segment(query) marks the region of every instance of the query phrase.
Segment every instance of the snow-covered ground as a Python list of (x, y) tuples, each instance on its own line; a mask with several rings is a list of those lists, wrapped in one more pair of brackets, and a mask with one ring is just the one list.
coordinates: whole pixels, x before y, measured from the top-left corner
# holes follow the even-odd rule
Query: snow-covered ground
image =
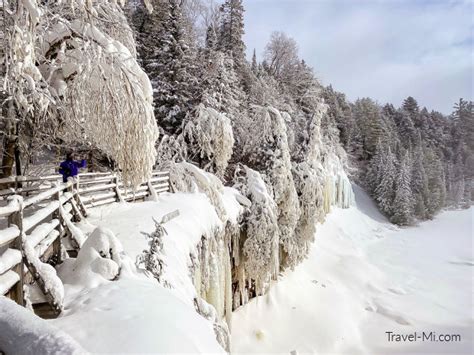
[[(368, 353), (372, 354), (395, 353), (472, 353), (473, 329), (473, 217), (474, 209), (443, 212), (432, 221), (425, 222), (416, 227), (400, 229), (388, 223), (364, 192), (355, 186), (357, 206), (349, 209), (334, 209), (327, 217), (325, 223), (319, 226), (309, 257), (293, 271), (286, 272), (265, 296), (260, 297), (234, 312), (232, 328), (232, 352), (299, 353), (346, 353), (351, 354)], [(403, 335), (428, 333), (461, 335), (461, 342), (405, 341), (388, 341), (387, 332)]]
[[(197, 313), (193, 301), (195, 290), (190, 277), (189, 264), (189, 254), (201, 239), (203, 235), (209, 234), (214, 228), (222, 223), (217, 216), (214, 208), (204, 194), (196, 193), (192, 194), (176, 193), (160, 195), (158, 201), (129, 204), (116, 204), (91, 210), (87, 223), (82, 223), (81, 228), (87, 232), (98, 226), (110, 229), (124, 247), (124, 259), (120, 276), (117, 281), (109, 281), (89, 271), (81, 272), (68, 264), (77, 262), (72, 259), (66, 260), (59, 269), (59, 274), (65, 283), (65, 308), (60, 317), (49, 322), (68, 334), (89, 352), (114, 353), (224, 353), (223, 349), (217, 342), (212, 323)], [(165, 259), (164, 278), (172, 287), (166, 288), (134, 266), (135, 258), (148, 247), (146, 238), (141, 232), (151, 233), (155, 228), (153, 217), (159, 222), (163, 215), (174, 211), (179, 208), (180, 215), (164, 225), (168, 234), (163, 238)], [(224, 195), (224, 201), (229, 207), (227, 212), (232, 213), (232, 208), (238, 205), (232, 195), (232, 189), (228, 189)]]

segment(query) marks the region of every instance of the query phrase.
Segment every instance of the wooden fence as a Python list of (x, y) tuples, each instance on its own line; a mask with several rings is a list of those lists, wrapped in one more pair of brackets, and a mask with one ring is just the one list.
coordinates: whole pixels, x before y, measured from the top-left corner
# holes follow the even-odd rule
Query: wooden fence
[(58, 175), (41, 177), (16, 177), (0, 179), (0, 185), (5, 187), (0, 192), (0, 295), (5, 295), (23, 306), (24, 302), (24, 285), (36, 283), (56, 313), (61, 312), (45, 285), (37, 266), (25, 253), (25, 242), (41, 262), (55, 265), (62, 261), (62, 249), (74, 256), (82, 244), (76, 237), (74, 222), (78, 222), (87, 216), (87, 208), (119, 202), (130, 202), (143, 200), (147, 198), (155, 199), (158, 194), (170, 191), (169, 173), (155, 171), (150, 180), (134, 190), (127, 189), (117, 175), (112, 173), (90, 173), (80, 174), (76, 180), (63, 183)]

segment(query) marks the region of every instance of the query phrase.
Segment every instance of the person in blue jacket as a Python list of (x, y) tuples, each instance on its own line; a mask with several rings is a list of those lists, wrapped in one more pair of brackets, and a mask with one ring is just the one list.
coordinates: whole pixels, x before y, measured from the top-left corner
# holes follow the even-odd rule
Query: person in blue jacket
[(63, 182), (67, 182), (68, 178), (71, 177), (77, 177), (79, 168), (84, 168), (86, 165), (86, 160), (76, 161), (74, 159), (74, 154), (69, 152), (66, 156), (66, 160), (60, 163), (59, 173), (62, 174), (63, 178)]

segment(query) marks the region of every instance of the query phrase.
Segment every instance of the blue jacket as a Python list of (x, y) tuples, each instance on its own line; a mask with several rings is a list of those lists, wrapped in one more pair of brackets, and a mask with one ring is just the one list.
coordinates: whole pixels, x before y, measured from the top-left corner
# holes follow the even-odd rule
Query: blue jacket
[(78, 175), (78, 170), (79, 168), (83, 168), (87, 165), (85, 160), (80, 161), (69, 160), (65, 160), (60, 164), (59, 173), (63, 175), (63, 182), (67, 182), (68, 177), (74, 177)]

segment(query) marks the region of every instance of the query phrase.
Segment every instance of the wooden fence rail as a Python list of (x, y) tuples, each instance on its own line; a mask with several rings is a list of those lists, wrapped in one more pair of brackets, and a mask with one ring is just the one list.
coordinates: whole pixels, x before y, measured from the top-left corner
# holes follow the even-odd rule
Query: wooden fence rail
[(127, 188), (115, 173), (89, 173), (81, 174), (74, 180), (63, 184), (58, 175), (41, 177), (13, 177), (0, 180), (0, 186), (8, 186), (0, 191), (0, 294), (10, 298), (24, 306), (24, 285), (35, 283), (39, 286), (49, 304), (55, 309), (56, 313), (61, 312), (41, 278), (41, 274), (25, 253), (25, 242), (32, 249), (41, 262), (54, 265), (62, 261), (61, 249), (66, 249), (73, 257), (83, 242), (78, 239), (73, 222), (78, 222), (87, 216), (87, 209), (116, 202), (130, 202), (143, 200), (147, 198), (156, 199), (158, 194), (171, 191), (169, 172), (155, 171), (152, 175), (151, 179), (134, 190)]

